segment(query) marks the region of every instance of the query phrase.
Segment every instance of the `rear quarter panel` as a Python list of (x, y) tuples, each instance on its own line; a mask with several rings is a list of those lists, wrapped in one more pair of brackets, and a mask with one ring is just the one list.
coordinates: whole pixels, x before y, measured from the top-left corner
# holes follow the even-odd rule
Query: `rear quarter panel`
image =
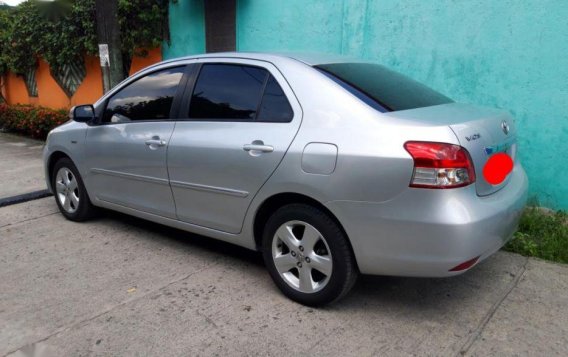
[[(279, 67), (292, 88), (302, 107), (305, 116), (298, 133), (291, 145), (282, 162), (254, 199), (250, 207), (245, 224), (245, 232), (251, 229), (257, 209), (266, 199), (278, 193), (291, 192), (303, 194), (325, 204), (334, 201), (382, 202), (388, 201), (407, 190), (413, 170), (413, 161), (402, 145), (409, 140), (424, 140), (445, 142), (457, 144), (457, 138), (450, 128), (444, 125), (417, 126), (411, 123), (390, 118), (372, 109), (328, 78), (303, 63), (297, 62)], [(305, 148), (309, 143), (328, 143), (337, 146), (337, 156), (335, 170), (329, 174), (313, 174), (302, 171), (302, 155)], [(333, 212), (340, 221), (339, 212)]]

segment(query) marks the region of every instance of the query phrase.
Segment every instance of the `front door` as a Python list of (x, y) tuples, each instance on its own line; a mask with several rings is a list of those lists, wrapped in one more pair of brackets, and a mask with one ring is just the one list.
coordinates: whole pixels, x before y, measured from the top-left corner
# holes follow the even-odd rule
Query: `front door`
[(281, 162), (297, 131), (301, 120), (301, 110), (291, 90), (278, 70), (265, 62), (228, 59), (222, 63), (203, 61), (195, 80), (188, 83), (189, 109), (179, 115), (187, 119), (178, 121), (168, 149), (168, 165), (171, 186), (175, 198), (178, 219), (186, 222), (231, 233), (240, 232), (248, 207), (255, 195)]
[(184, 74), (185, 66), (181, 66), (157, 71), (142, 77), (117, 92), (109, 99), (99, 124), (88, 129), (86, 143), (86, 152), (89, 186), (97, 199), (154, 214), (175, 219), (175, 206), (170, 188), (167, 167), (167, 150), (175, 124), (171, 117), (172, 106), (180, 81)]

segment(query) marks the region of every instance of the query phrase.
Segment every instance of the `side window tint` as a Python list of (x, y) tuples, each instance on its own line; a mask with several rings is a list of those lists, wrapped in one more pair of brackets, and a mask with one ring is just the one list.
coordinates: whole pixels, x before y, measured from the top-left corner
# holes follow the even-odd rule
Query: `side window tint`
[(268, 73), (265, 69), (249, 66), (226, 64), (206, 64), (202, 67), (191, 98), (189, 118), (212, 120), (254, 120), (260, 100), (262, 89)]
[(270, 76), (266, 86), (257, 119), (258, 121), (269, 122), (290, 122), (293, 117), (293, 111), (282, 89), (273, 76)]
[(108, 123), (117, 123), (144, 120), (152, 120), (169, 119), (172, 103), (179, 83), (185, 70), (185, 66), (180, 67), (171, 68), (153, 73), (141, 78), (119, 91), (110, 98), (103, 116), (103, 122)]

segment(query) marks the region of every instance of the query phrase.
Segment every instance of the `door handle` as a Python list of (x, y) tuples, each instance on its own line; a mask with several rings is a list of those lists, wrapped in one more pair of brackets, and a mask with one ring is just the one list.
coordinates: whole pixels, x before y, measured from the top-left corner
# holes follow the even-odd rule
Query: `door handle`
[(272, 152), (274, 151), (274, 147), (269, 145), (257, 144), (245, 144), (242, 149), (248, 152), (252, 151), (267, 152)]
[(161, 147), (166, 145), (166, 141), (164, 140), (153, 138), (154, 139), (150, 139), (144, 142), (148, 146), (154, 146)]

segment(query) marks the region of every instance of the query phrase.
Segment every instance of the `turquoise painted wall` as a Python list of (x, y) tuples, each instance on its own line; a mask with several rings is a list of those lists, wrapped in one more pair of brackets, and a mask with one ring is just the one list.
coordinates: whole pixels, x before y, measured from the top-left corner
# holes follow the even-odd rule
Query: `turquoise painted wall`
[(165, 43), (163, 46), (163, 58), (167, 59), (201, 53), (205, 52), (205, 32), (204, 9), (203, 0), (179, 0), (176, 2), (171, 1), (169, 6), (170, 44)]
[[(520, 157), (529, 175), (531, 192), (538, 197), (541, 204), (556, 208), (568, 209), (568, 0), (465, 0), (461, 1), (437, 0), (289, 0), (285, 1), (255, 0), (238, 0), (237, 19), (237, 46), (239, 51), (297, 51), (326, 52), (352, 55), (374, 60), (408, 75), (448, 95), (456, 100), (507, 109), (515, 116), (519, 131)], [(193, 45), (185, 44), (190, 52)]]

